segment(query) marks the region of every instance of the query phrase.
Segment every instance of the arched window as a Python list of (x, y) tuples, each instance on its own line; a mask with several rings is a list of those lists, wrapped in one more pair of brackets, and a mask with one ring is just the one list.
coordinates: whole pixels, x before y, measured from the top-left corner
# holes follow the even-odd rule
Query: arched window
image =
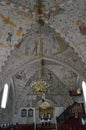
[(4, 108), (5, 110), (7, 101), (8, 95), (8, 87), (9, 87), (7, 83), (4, 85), (4, 87), (2, 97), (1, 104), (1, 108)]
[(33, 109), (29, 109), (28, 112), (28, 117), (33, 117)]
[(82, 86), (83, 92), (85, 103), (86, 105), (86, 84), (83, 80), (82, 82)]
[(26, 117), (27, 115), (27, 110), (26, 109), (22, 109), (21, 112), (21, 117)]

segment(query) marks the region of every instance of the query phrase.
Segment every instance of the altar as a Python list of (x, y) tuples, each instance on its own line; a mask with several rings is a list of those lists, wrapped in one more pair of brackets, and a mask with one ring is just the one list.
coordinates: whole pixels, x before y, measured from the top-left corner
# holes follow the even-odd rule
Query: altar
[(37, 123), (37, 130), (52, 130), (53, 128), (53, 126), (56, 126), (52, 124), (52, 121), (54, 109), (53, 105), (54, 106), (52, 102), (48, 99), (42, 99), (44, 100), (40, 100), (38, 105), (39, 117), (40, 121), (38, 125)]
[(48, 100), (44, 100), (46, 101), (41, 101), (40, 105), (39, 106), (39, 117), (41, 122), (50, 122), (53, 116), (53, 111), (54, 109), (52, 103)]

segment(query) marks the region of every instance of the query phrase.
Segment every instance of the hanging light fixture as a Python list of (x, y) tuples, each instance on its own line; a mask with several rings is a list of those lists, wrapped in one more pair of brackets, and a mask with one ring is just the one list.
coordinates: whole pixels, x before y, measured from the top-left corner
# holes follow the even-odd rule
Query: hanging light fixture
[(34, 89), (38, 92), (46, 92), (49, 86), (46, 82), (46, 81), (43, 80), (42, 77), (39, 77), (37, 81), (36, 81), (31, 85), (33, 88)]
[(41, 9), (42, 5), (41, 0), (40, 0), (38, 4), (38, 10), (39, 16), (38, 14), (39, 18), (38, 16), (38, 21), (37, 21), (39, 25), (39, 56), (40, 60), (39, 65), (39, 75), (38, 79), (31, 84), (31, 87), (37, 91), (38, 92), (46, 92), (49, 87), (49, 84), (44, 80), (42, 75), (43, 73), (43, 65), (44, 65), (42, 57), (43, 55), (43, 46), (41, 34), (42, 32), (42, 26), (44, 26), (44, 21), (42, 20), (42, 16), (40, 15), (41, 13)]
[[(40, 60), (39, 65), (39, 75), (38, 79), (31, 84), (31, 87), (37, 91), (38, 92), (46, 92), (49, 87), (49, 84), (44, 80), (42, 75), (43, 73), (43, 65), (44, 65), (42, 57), (43, 55), (43, 47), (41, 35), (41, 27), (43, 24), (43, 23), (42, 19), (39, 19), (38, 22), (40, 25), (40, 36), (39, 43), (40, 41), (39, 46), (40, 46), (39, 50), (40, 48), (39, 52), (39, 56)], [(41, 22), (42, 20), (42, 24)]]

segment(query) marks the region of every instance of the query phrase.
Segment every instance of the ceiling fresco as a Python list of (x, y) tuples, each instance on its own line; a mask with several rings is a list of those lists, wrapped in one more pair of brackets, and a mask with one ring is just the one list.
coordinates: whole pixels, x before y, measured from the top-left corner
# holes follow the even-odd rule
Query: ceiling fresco
[[(2, 87), (5, 81), (12, 77), (14, 81), (15, 86), (16, 98), (15, 96), (16, 102), (16, 112), (20, 108), (22, 104), (26, 106), (31, 104), (28, 104), (28, 100), (33, 100), (32, 105), (36, 105), (37, 100), (41, 99), (41, 94), (37, 93), (31, 88), (30, 84), (38, 78), (39, 67), (40, 59), (40, 33), (38, 20), (40, 16), (43, 23), (41, 30), (41, 37), (43, 48), (43, 54), (42, 54), (44, 73), (43, 78), (50, 84), (50, 88), (47, 93), (48, 93), (46, 98), (48, 98), (54, 101), (55, 105), (60, 106), (63, 104), (66, 94), (69, 98), (68, 91), (78, 87), (78, 78), (81, 80), (86, 80), (86, 1), (84, 0), (46, 0), (0, 0), (0, 82)], [(41, 16), (39, 14), (37, 8), (40, 4)], [(72, 100), (70, 97), (70, 101), (72, 104)], [(27, 100), (27, 94), (29, 98)], [(67, 101), (67, 105), (70, 103)]]

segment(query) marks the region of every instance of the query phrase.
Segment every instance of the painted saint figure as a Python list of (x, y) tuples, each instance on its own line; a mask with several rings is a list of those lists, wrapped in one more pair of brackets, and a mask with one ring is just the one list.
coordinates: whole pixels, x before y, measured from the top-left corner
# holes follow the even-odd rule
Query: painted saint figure
[(38, 44), (37, 40), (35, 40), (34, 45), (33, 54), (37, 55)]
[(81, 20), (77, 20), (76, 23), (79, 27), (79, 30), (82, 35), (86, 35), (86, 24), (82, 21)]
[(8, 45), (10, 46), (11, 45), (12, 37), (13, 34), (10, 32), (8, 32), (8, 35), (6, 41), (8, 41)]

